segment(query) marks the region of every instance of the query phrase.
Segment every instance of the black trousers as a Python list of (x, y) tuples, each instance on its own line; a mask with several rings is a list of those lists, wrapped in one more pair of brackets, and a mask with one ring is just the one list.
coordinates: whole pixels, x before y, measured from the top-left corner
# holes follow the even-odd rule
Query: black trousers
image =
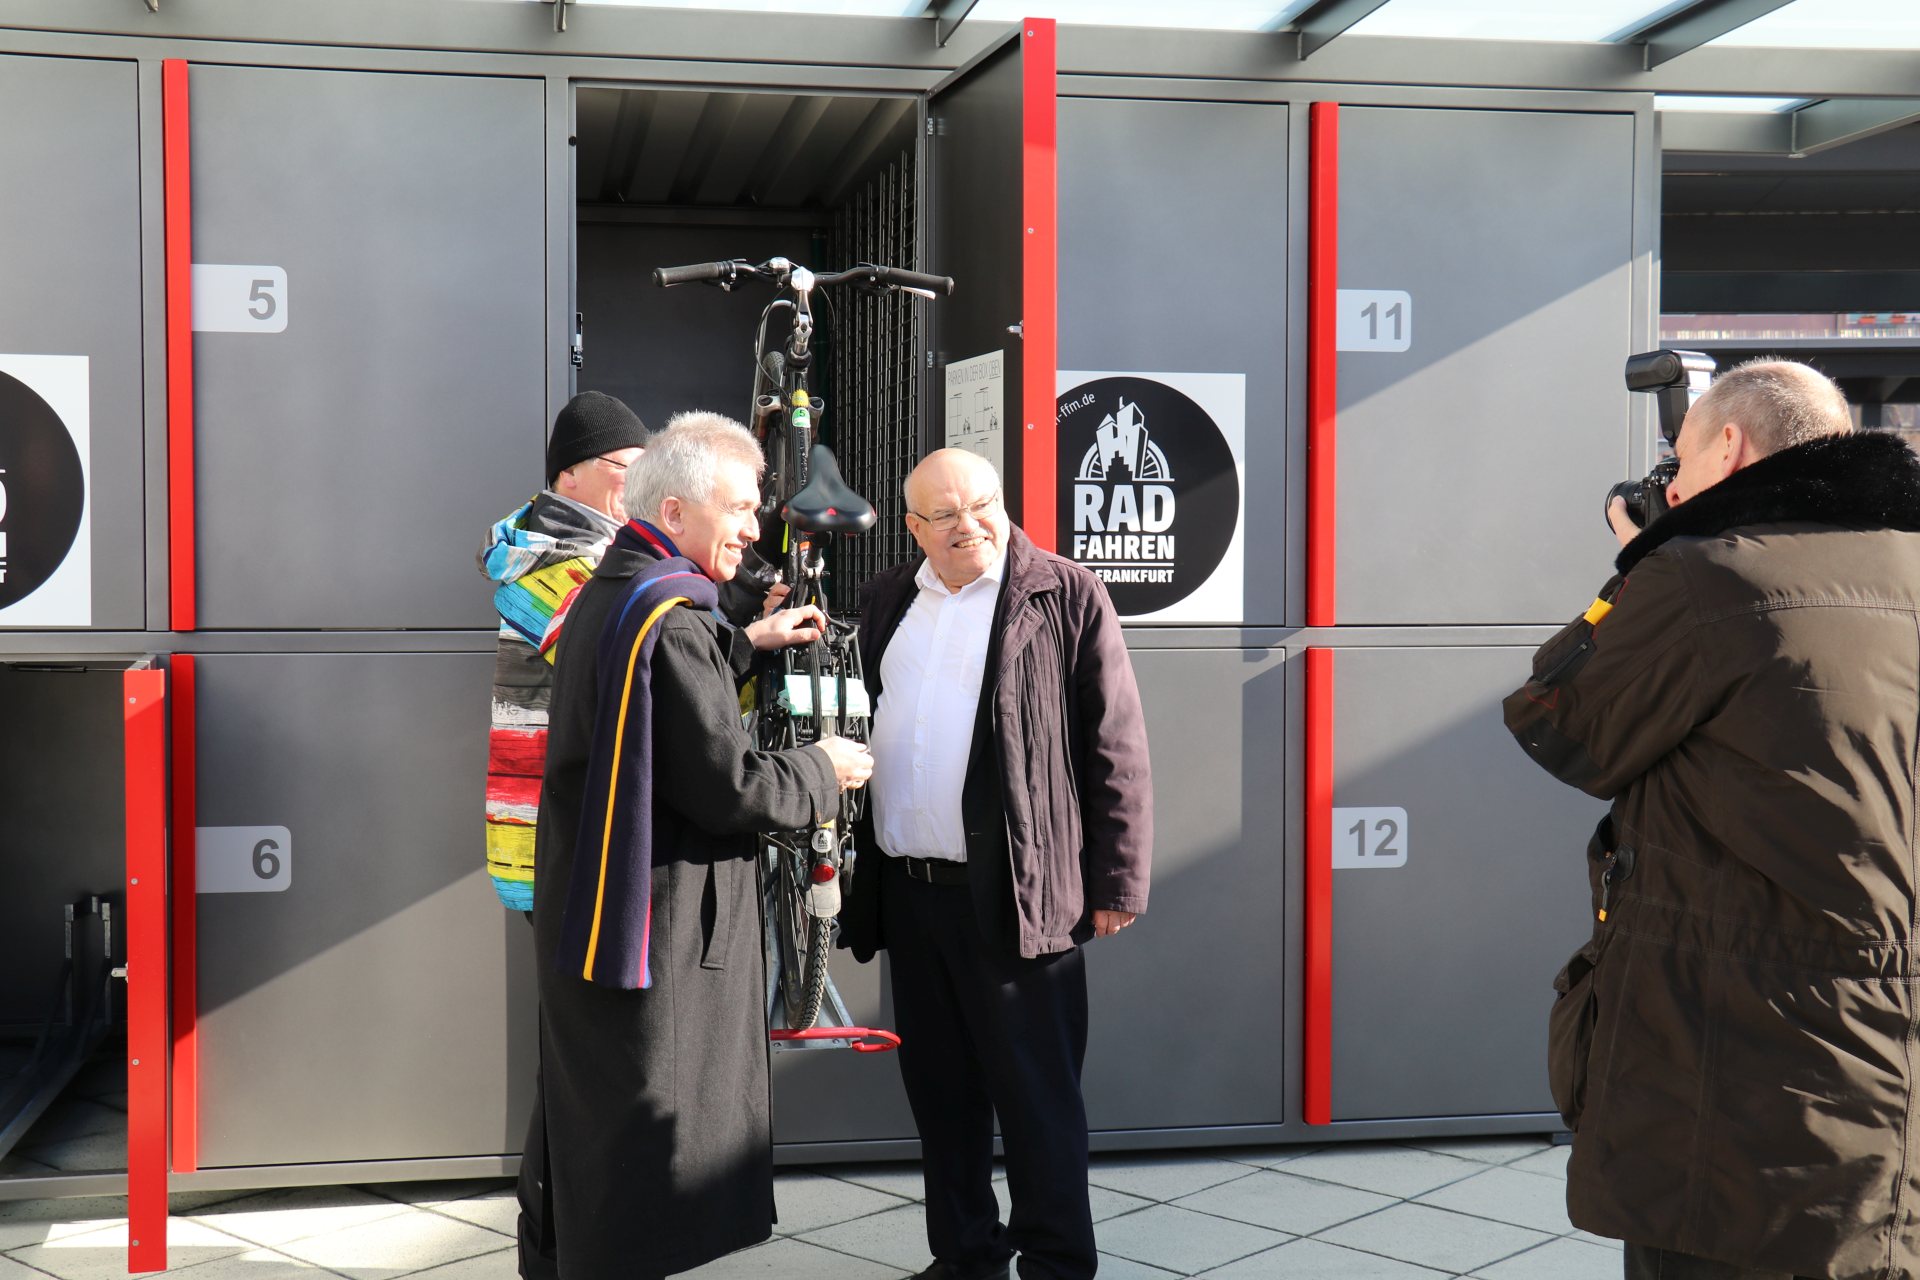
[[(1003, 1261), (1017, 1250), (1022, 1280), (1086, 1280), (1095, 1274), (1097, 1259), (1088, 1195), (1087, 1123), (1080, 1085), (1088, 1022), (1084, 960), (1080, 950), (1025, 961), (988, 945), (976, 919), (967, 885), (932, 885), (909, 877), (896, 858), (882, 857), (881, 922), (889, 951), (902, 1076), (922, 1142), (928, 1240), (932, 1256), (968, 1272)], [(1000, 1123), (1012, 1206), (1003, 1228), (992, 1186), (992, 1127), (996, 1114)]]
[(1798, 1280), (1787, 1272), (1752, 1269), (1649, 1246), (1626, 1244), (1625, 1250), (1624, 1280)]
[(551, 1186), (547, 1171), (544, 1102), (537, 1075), (535, 1098), (516, 1189), (519, 1211), (518, 1219), (519, 1273), (523, 1280), (558, 1280), (559, 1272), (552, 1226)]

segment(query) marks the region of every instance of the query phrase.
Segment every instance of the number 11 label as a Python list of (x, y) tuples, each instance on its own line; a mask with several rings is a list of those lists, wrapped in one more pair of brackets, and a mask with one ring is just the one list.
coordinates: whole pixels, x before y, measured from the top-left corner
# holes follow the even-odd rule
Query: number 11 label
[(1408, 846), (1408, 818), (1403, 807), (1341, 808), (1333, 808), (1333, 869), (1388, 869), (1406, 866)]
[(1336, 349), (1340, 351), (1373, 352), (1406, 352), (1411, 344), (1412, 312), (1410, 295), (1404, 291), (1384, 290), (1341, 290), (1337, 291)]

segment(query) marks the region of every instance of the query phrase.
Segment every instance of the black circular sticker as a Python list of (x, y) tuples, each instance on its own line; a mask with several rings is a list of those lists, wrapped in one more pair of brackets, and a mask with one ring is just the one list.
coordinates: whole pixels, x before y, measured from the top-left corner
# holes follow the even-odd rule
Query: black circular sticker
[(85, 496), (82, 463), (71, 433), (53, 409), (26, 384), (0, 372), (0, 609), (13, 605), (43, 585), (65, 559), (79, 530)]
[(1194, 400), (1173, 387), (1142, 377), (1111, 376), (1075, 386), (1056, 401), (1061, 497), (1058, 507), (1058, 550), (1104, 579), (1119, 614), (1132, 617), (1165, 609), (1192, 594), (1212, 576), (1232, 542), (1239, 515), (1239, 483), (1232, 450), (1217, 424)]

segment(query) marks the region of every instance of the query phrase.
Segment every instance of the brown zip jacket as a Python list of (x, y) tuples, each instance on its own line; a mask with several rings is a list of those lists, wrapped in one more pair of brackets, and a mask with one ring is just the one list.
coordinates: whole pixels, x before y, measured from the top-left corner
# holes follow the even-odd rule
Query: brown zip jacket
[(1920, 1276), (1920, 1145), (1915, 1142), (1917, 787), (1920, 757), (1920, 464), (1897, 437), (1857, 433), (1776, 452), (1672, 510), (1625, 549), (1599, 603), (1538, 651), (1532, 680), (1505, 700), (1506, 723), (1528, 754), (1557, 777), (1614, 804), (1588, 850), (1597, 919), (1593, 938), (1561, 974), (1549, 1032), (1554, 1097), (1576, 1133), (1569, 1171), (1569, 1214), (1576, 1225), (1596, 1233), (1749, 1267), (1816, 1278)]
[[(1117, 614), (1100, 579), (1079, 564), (1036, 547), (1021, 529), (1010, 530), (1007, 565), (996, 609), (962, 801), (971, 892), (983, 932), (1007, 953), (1030, 958), (1069, 950), (1093, 937), (1092, 912), (1100, 909), (1144, 913), (1148, 903), (1153, 835), (1151, 777), (1144, 715)], [(918, 560), (880, 573), (862, 590), (859, 638), (867, 687), (878, 704), (884, 652), (917, 593)], [(870, 808), (856, 829), (861, 850), (841, 919), (841, 943), (863, 962), (886, 945), (879, 926), (877, 881), (879, 865)]]

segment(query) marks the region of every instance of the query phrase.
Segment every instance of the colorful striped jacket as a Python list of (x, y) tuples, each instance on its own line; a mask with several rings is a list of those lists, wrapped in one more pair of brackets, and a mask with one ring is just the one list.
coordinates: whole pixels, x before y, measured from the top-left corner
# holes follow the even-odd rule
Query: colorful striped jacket
[(493, 683), (485, 810), (485, 853), (488, 872), (503, 906), (531, 911), (534, 887), (534, 848), (552, 688), (552, 658), (567, 604), (591, 574), (621, 521), (546, 490), (491, 527), (477, 558), (481, 573), (496, 584), (493, 602), (501, 620)]

